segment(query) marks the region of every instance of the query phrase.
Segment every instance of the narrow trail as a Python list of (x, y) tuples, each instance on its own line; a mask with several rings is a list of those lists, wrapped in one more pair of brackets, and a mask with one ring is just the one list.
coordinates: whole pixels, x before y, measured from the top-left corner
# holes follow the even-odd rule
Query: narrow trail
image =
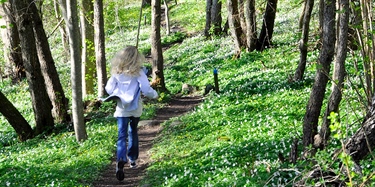
[(191, 110), (195, 107), (204, 99), (200, 96), (188, 96), (186, 97), (182, 97), (172, 98), (170, 102), (164, 107), (157, 110), (155, 118), (151, 120), (140, 121), (138, 135), (139, 133), (139, 145), (140, 147), (139, 158), (137, 162), (138, 166), (137, 168), (133, 169), (126, 165), (124, 169), (125, 174), (125, 178), (122, 182), (117, 180), (115, 174), (115, 167), (116, 163), (115, 158), (115, 154), (111, 163), (101, 174), (98, 180), (93, 182), (93, 187), (114, 187), (118, 186), (125, 187), (135, 187), (140, 185), (140, 182), (144, 176), (146, 172), (146, 170), (150, 163), (150, 158), (149, 151), (152, 147), (154, 139), (158, 136), (162, 129), (160, 124), (169, 119), (175, 117), (182, 115)]

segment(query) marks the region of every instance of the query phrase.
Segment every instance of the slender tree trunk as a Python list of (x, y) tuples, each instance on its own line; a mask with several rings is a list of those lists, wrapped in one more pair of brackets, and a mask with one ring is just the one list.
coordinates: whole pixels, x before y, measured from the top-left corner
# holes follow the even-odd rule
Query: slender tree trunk
[(161, 19), (161, 1), (159, 0), (153, 0), (151, 1), (152, 11), (152, 22), (151, 43), (151, 49), (152, 65), (153, 69), (152, 74), (152, 85), (156, 88), (161, 91), (166, 91), (164, 76), (163, 69), (163, 57), (161, 43), (160, 27)]
[(257, 39), (256, 20), (255, 0), (245, 0), (244, 5), (245, 20), (246, 22), (247, 28), (246, 26), (247, 49), (248, 51), (252, 51), (255, 50), (256, 46)]
[(75, 0), (60, 0), (61, 7), (62, 7), (66, 24), (68, 33), (69, 43), (70, 49), (71, 73), (72, 95), (72, 111), (73, 123), (77, 141), (83, 141), (87, 139), (87, 134), (84, 119), (83, 107), (82, 92), (82, 80), (81, 49), (80, 47), (81, 43), (81, 39), (79, 33), (79, 22), (78, 18), (77, 1)]
[(36, 123), (35, 132), (36, 135), (46, 132), (48, 133), (52, 131), (54, 124), (53, 118), (51, 113), (52, 105), (47, 93), (46, 88), (45, 82), (42, 74), (37, 52), (36, 42), (33, 29), (33, 22), (34, 22), (31, 10), (33, 9), (29, 7), (35, 6), (35, 4), (29, 0), (11, 0), (10, 2), (13, 6), (16, 18), (17, 27), (19, 32), (22, 55), (23, 60), (26, 71), (26, 76), (28, 81), (35, 118)]
[(360, 0), (360, 4), (362, 20), (362, 32), (360, 38), (362, 39), (361, 42), (361, 47), (363, 59), (363, 65), (365, 77), (365, 90), (367, 98), (368, 104), (370, 107), (371, 103), (371, 99), (374, 93), (375, 84), (374, 59), (374, 51), (375, 49), (373, 40), (374, 36), (373, 32), (368, 32), (372, 30), (373, 30), (372, 25), (373, 20), (372, 13), (372, 6), (370, 1), (362, 0)]
[(14, 106), (4, 95), (0, 90), (0, 102), (2, 106), (0, 108), (0, 113), (5, 117), (16, 132), (19, 139), (19, 140), (24, 141), (33, 138), (33, 131), (31, 127), (25, 119), (21, 114)]
[(305, 148), (314, 143), (314, 137), (317, 133), (317, 129), (318, 121), (324, 97), (329, 74), (330, 70), (330, 65), (333, 59), (334, 55), (335, 39), (336, 41), (335, 30), (335, 10), (336, 0), (326, 0), (324, 7), (323, 42), (321, 52), (319, 57), (317, 66), (317, 70), (314, 83), (310, 94), (310, 98), (307, 105), (306, 112), (304, 117), (303, 130), (303, 144)]
[(303, 78), (304, 72), (306, 67), (307, 55), (309, 30), (311, 15), (311, 13), (313, 9), (314, 4), (314, 0), (307, 0), (305, 4), (304, 11), (303, 21), (302, 28), (302, 37), (300, 41), (299, 47), (300, 49), (300, 61), (294, 75), (294, 80), (297, 81), (301, 81)]
[(244, 0), (238, 0), (238, 7), (239, 17), (240, 25), (242, 30), (242, 34), (243, 33), (245, 34), (247, 30), (247, 27), (245, 19), (244, 4)]
[(240, 20), (238, 8), (238, 0), (229, 0), (227, 1), (228, 15), (228, 22), (230, 30), (232, 37), (234, 40), (234, 45), (235, 55), (238, 56), (241, 54), (241, 47), (245, 46), (244, 45), (242, 37), (243, 38), (244, 38), (244, 34), (242, 31), (240, 23)]
[(22, 59), (22, 55), (20, 46), (20, 42), (18, 30), (14, 15), (12, 11), (11, 3), (5, 2), (0, 4), (1, 8), (1, 16), (4, 21), (3, 25), (7, 27), (4, 29), (2, 29), (2, 37), (4, 45), (4, 56), (7, 65), (4, 69), (6, 73), (11, 75), (12, 79), (20, 80), (26, 77), (26, 74)]
[(277, 0), (268, 0), (262, 26), (262, 29), (260, 33), (257, 45), (257, 50), (262, 51), (266, 48), (269, 47), (270, 47), (273, 33), (275, 19), (276, 17), (277, 4)]
[(87, 94), (94, 94), (94, 81), (96, 77), (95, 53), (94, 40), (94, 18), (93, 9), (94, 11), (92, 0), (81, 0), (81, 17), (80, 15), (81, 21), (82, 47), (82, 76), (83, 94), (84, 98)]
[(96, 63), (97, 73), (97, 77), (98, 83), (97, 81), (98, 89), (98, 97), (103, 97), (106, 93), (105, 88), (104, 88), (107, 81), (106, 65), (105, 46), (104, 22), (103, 11), (103, 1), (101, 0), (94, 0), (94, 17), (95, 45)]
[(305, 14), (307, 4), (309, 3), (307, 1), (309, 0), (304, 0), (304, 6), (301, 14), (299, 18), (299, 22), (298, 27), (299, 30), (302, 30), (303, 26), (304, 19), (306, 12)]
[[(61, 36), (61, 41), (64, 51), (64, 61), (68, 61), (66, 57), (66, 56), (70, 56), (69, 51), (68, 40), (66, 31), (65, 24), (60, 24), (59, 27), (60, 32)], [(65, 19), (61, 16), (60, 7), (64, 5), (61, 5), (59, 6), (58, 0), (54, 0), (54, 4), (55, 16), (57, 20)], [(63, 9), (66, 10), (66, 8)], [(65, 4), (64, 6), (66, 6)], [(63, 12), (62, 14), (64, 14)]]
[(169, 14), (169, 9), (168, 5), (167, 0), (163, 0), (165, 8), (165, 14), (166, 30), (166, 35), (169, 35), (170, 33), (170, 26), (169, 21), (170, 23)]
[(70, 121), (70, 117), (68, 114), (68, 101), (66, 97), (57, 72), (54, 60), (52, 56), (50, 48), (47, 37), (44, 30), (42, 21), (38, 13), (39, 12), (35, 4), (30, 3), (29, 8), (32, 13), (33, 25), (35, 37), (36, 46), (43, 76), (45, 81), (47, 92), (53, 106), (52, 113), (54, 117), (57, 122), (66, 122)]
[(220, 35), (222, 31), (221, 22), (222, 24), (222, 18), (221, 14), (222, 2), (221, 0), (214, 0), (212, 1), (211, 14), (211, 23), (213, 27), (213, 31), (214, 35)]
[(211, 24), (211, 14), (212, 0), (206, 0), (206, 21), (204, 33), (205, 36), (208, 37), (212, 34), (210, 34)]
[(336, 57), (336, 61), (334, 65), (333, 78), (332, 92), (329, 98), (328, 105), (323, 119), (323, 123), (319, 134), (321, 141), (320, 145), (318, 147), (324, 148), (327, 144), (327, 142), (330, 136), (330, 130), (329, 126), (331, 125), (331, 121), (329, 118), (331, 112), (339, 113), (339, 105), (341, 101), (342, 97), (342, 91), (344, 84), (344, 80), (346, 72), (345, 71), (345, 62), (347, 55), (348, 32), (349, 12), (349, 0), (340, 0), (339, 5), (340, 11), (339, 20), (338, 39)]

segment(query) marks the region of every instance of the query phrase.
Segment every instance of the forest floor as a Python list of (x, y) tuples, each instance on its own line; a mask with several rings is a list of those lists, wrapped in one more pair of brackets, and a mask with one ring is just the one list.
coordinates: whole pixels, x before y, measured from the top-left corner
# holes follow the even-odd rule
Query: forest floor
[(113, 187), (111, 186), (133, 187), (140, 186), (140, 182), (144, 176), (146, 172), (146, 170), (150, 163), (150, 156), (149, 151), (152, 147), (155, 139), (159, 135), (162, 130), (161, 123), (171, 118), (183, 115), (187, 112), (190, 111), (200, 103), (204, 99), (200, 96), (185, 96), (173, 98), (163, 107), (157, 110), (156, 115), (152, 120), (148, 120), (140, 121), (138, 135), (139, 133), (139, 145), (140, 147), (139, 158), (137, 162), (137, 168), (131, 168), (127, 164), (124, 169), (125, 177), (124, 181), (118, 181), (115, 176), (116, 160), (115, 154), (113, 158), (111, 164), (107, 166), (101, 174), (98, 180), (93, 182), (93, 186), (98, 187)]

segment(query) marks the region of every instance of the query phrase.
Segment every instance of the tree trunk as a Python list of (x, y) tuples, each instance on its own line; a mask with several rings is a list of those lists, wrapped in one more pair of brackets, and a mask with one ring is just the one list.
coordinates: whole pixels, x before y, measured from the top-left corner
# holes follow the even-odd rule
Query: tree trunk
[(25, 141), (29, 139), (33, 138), (33, 131), (31, 127), (25, 119), (20, 113), (9, 100), (5, 97), (1, 91), (0, 92), (0, 102), (2, 106), (0, 108), (0, 113), (7, 119), (10, 124), (14, 129), (15, 130), (20, 141)]
[(26, 71), (26, 75), (29, 87), (36, 122), (35, 133), (37, 135), (46, 132), (48, 133), (52, 131), (54, 124), (53, 118), (51, 113), (52, 105), (47, 93), (46, 88), (45, 82), (41, 70), (40, 63), (38, 57), (35, 38), (33, 30), (33, 22), (34, 22), (30, 6), (35, 6), (34, 2), (29, 0), (11, 0), (12, 6), (14, 10), (19, 33), (23, 60)]
[(302, 34), (302, 38), (300, 41), (300, 46), (299, 44), (300, 52), (300, 61), (294, 75), (294, 81), (301, 81), (303, 78), (304, 73), (306, 66), (307, 55), (308, 43), (310, 21), (311, 17), (311, 13), (313, 9), (314, 4), (314, 0), (307, 0), (305, 3), (304, 12), (303, 10), (304, 16), (303, 15)]
[(152, 75), (152, 86), (161, 91), (166, 91), (164, 76), (163, 69), (163, 57), (161, 43), (160, 27), (161, 19), (161, 1), (159, 0), (152, 0), (152, 23), (151, 42), (151, 46), (152, 68), (153, 68)]
[(363, 61), (363, 65), (365, 77), (365, 91), (369, 107), (371, 104), (371, 99), (374, 93), (375, 85), (375, 76), (374, 67), (375, 69), (374, 60), (374, 52), (375, 48), (373, 40), (374, 36), (375, 35), (371, 32), (373, 24), (372, 8), (369, 7), (373, 7), (372, 6), (370, 1), (360, 0), (360, 4), (362, 20), (362, 28), (360, 32), (361, 36), (358, 38), (361, 38), (361, 49)]
[(206, 20), (204, 33), (205, 37), (209, 37), (211, 34), (210, 35), (211, 23), (211, 14), (212, 0), (206, 0)]
[(324, 98), (326, 87), (328, 81), (328, 77), (330, 70), (330, 65), (333, 59), (334, 54), (335, 40), (336, 40), (335, 33), (335, 10), (336, 0), (326, 0), (324, 7), (323, 42), (321, 52), (317, 63), (317, 70), (314, 83), (310, 94), (310, 98), (307, 105), (306, 112), (304, 117), (303, 130), (303, 144), (305, 148), (314, 143), (314, 137), (317, 133), (317, 127), (319, 116), (321, 111), (322, 103)]
[(210, 35), (211, 23), (211, 14), (212, 0), (206, 0), (206, 20), (204, 33), (205, 37), (209, 37), (211, 34)]
[(105, 46), (104, 22), (103, 11), (103, 0), (95, 0), (94, 3), (94, 17), (95, 45), (96, 63), (97, 73), (97, 77), (98, 83), (97, 81), (98, 89), (98, 97), (103, 97), (106, 93), (105, 89), (105, 85), (107, 81), (106, 65)]
[(66, 15), (64, 15), (65, 22), (66, 22), (69, 39), (70, 50), (71, 72), (72, 96), (72, 113), (74, 128), (76, 136), (76, 141), (83, 141), (87, 139), (87, 135), (85, 125), (83, 111), (82, 88), (81, 50), (80, 46), (81, 44), (81, 39), (79, 33), (78, 21), (77, 2), (76, 0), (60, 0), (62, 5), (66, 5), (67, 9), (62, 12), (66, 12)]
[(169, 15), (169, 9), (168, 5), (167, 0), (162, 0), (164, 1), (165, 11), (165, 19), (166, 27), (165, 25), (166, 29), (166, 35), (169, 35), (170, 33), (170, 27), (169, 20), (170, 22)]
[(331, 125), (331, 121), (329, 118), (331, 112), (339, 113), (339, 105), (341, 101), (342, 97), (342, 89), (344, 85), (344, 80), (346, 72), (345, 69), (345, 62), (347, 54), (348, 33), (349, 11), (349, 0), (340, 0), (339, 5), (340, 10), (339, 19), (338, 39), (336, 57), (336, 61), (334, 65), (333, 78), (332, 92), (329, 98), (328, 105), (323, 119), (323, 123), (319, 135), (321, 140), (321, 144), (317, 147), (324, 148), (327, 144), (327, 142), (330, 136), (330, 130), (329, 126)]
[(238, 8), (238, 0), (229, 0), (227, 1), (228, 15), (228, 22), (231, 34), (234, 40), (234, 45), (235, 55), (238, 56), (241, 54), (241, 47), (245, 46), (244, 45), (243, 41), (242, 43), (244, 37), (244, 33), (242, 31), (240, 24), (240, 20)]
[(221, 25), (222, 21), (221, 11), (222, 5), (222, 1), (220, 0), (214, 0), (212, 1), (211, 14), (211, 23), (213, 27), (213, 31), (214, 35), (220, 35), (222, 33), (222, 29)]
[(243, 31), (241, 32), (245, 34), (247, 30), (246, 27), (247, 27), (245, 19), (244, 6), (244, 0), (238, 0), (238, 9), (239, 15), (240, 25), (242, 30)]
[(351, 155), (352, 159), (357, 163), (361, 160), (365, 158), (375, 147), (375, 95), (372, 99), (372, 103), (368, 112), (361, 126), (345, 144), (345, 150), (348, 155)]
[(94, 37), (94, 16), (93, 12), (94, 10), (92, 0), (81, 0), (81, 16), (80, 16), (82, 40), (82, 76), (83, 94), (84, 98), (87, 94), (94, 94), (94, 81), (96, 77), (96, 67), (95, 63), (96, 63), (94, 56), (95, 56)]
[[(66, 31), (65, 24), (60, 24), (59, 27), (60, 32), (61, 36), (61, 42), (64, 50), (64, 54), (65, 54), (63, 58), (64, 58), (64, 61), (68, 61), (67, 56), (70, 56), (69, 51), (68, 40)], [(55, 16), (57, 20), (65, 19), (61, 17), (60, 8), (58, 8), (62, 6), (66, 6), (65, 4), (63, 5), (60, 4), (60, 6), (59, 6), (59, 2), (58, 4), (57, 0), (54, 0), (54, 4)], [(66, 10), (66, 8), (63, 8), (63, 10)], [(62, 13), (63, 15), (66, 13)]]
[(268, 0), (264, 17), (262, 26), (262, 30), (261, 30), (257, 45), (257, 50), (262, 51), (266, 48), (270, 47), (271, 43), (274, 26), (274, 24), (276, 16), (277, 4), (277, 0)]
[(246, 29), (247, 47), (247, 51), (251, 51), (255, 50), (256, 46), (257, 39), (256, 20), (256, 19), (255, 0), (245, 0), (244, 5), (244, 9), (246, 25), (247, 25)]
[(308, 0), (304, 0), (304, 8), (303, 6), (302, 12), (299, 18), (298, 27), (299, 30), (302, 30), (303, 26), (304, 19), (306, 12), (305, 14), (307, 3)]
[(68, 113), (68, 101), (66, 97), (57, 72), (54, 60), (52, 56), (47, 36), (46, 36), (42, 21), (38, 13), (39, 12), (35, 4), (30, 4), (29, 8), (32, 13), (33, 25), (35, 37), (36, 46), (43, 76), (45, 81), (47, 92), (53, 106), (52, 113), (54, 117), (57, 122), (66, 122), (70, 121), (70, 117)]
[(26, 77), (26, 74), (22, 59), (22, 55), (20, 46), (20, 42), (17, 25), (15, 24), (15, 20), (14, 15), (12, 11), (11, 3), (5, 2), (0, 5), (1, 7), (1, 15), (4, 22), (2, 25), (6, 25), (6, 29), (2, 29), (2, 37), (4, 45), (4, 59), (6, 59), (7, 66), (3, 68), (8, 76), (8, 73), (13, 79), (20, 80)]

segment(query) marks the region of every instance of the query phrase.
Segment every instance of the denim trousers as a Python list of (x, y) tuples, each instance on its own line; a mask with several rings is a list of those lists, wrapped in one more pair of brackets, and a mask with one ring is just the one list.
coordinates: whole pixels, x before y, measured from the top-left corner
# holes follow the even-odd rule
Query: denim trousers
[(137, 160), (139, 155), (139, 143), (137, 127), (140, 118), (138, 117), (117, 117), (118, 130), (117, 151), (117, 162), (121, 160), (127, 162), (127, 158), (128, 158), (133, 161)]

